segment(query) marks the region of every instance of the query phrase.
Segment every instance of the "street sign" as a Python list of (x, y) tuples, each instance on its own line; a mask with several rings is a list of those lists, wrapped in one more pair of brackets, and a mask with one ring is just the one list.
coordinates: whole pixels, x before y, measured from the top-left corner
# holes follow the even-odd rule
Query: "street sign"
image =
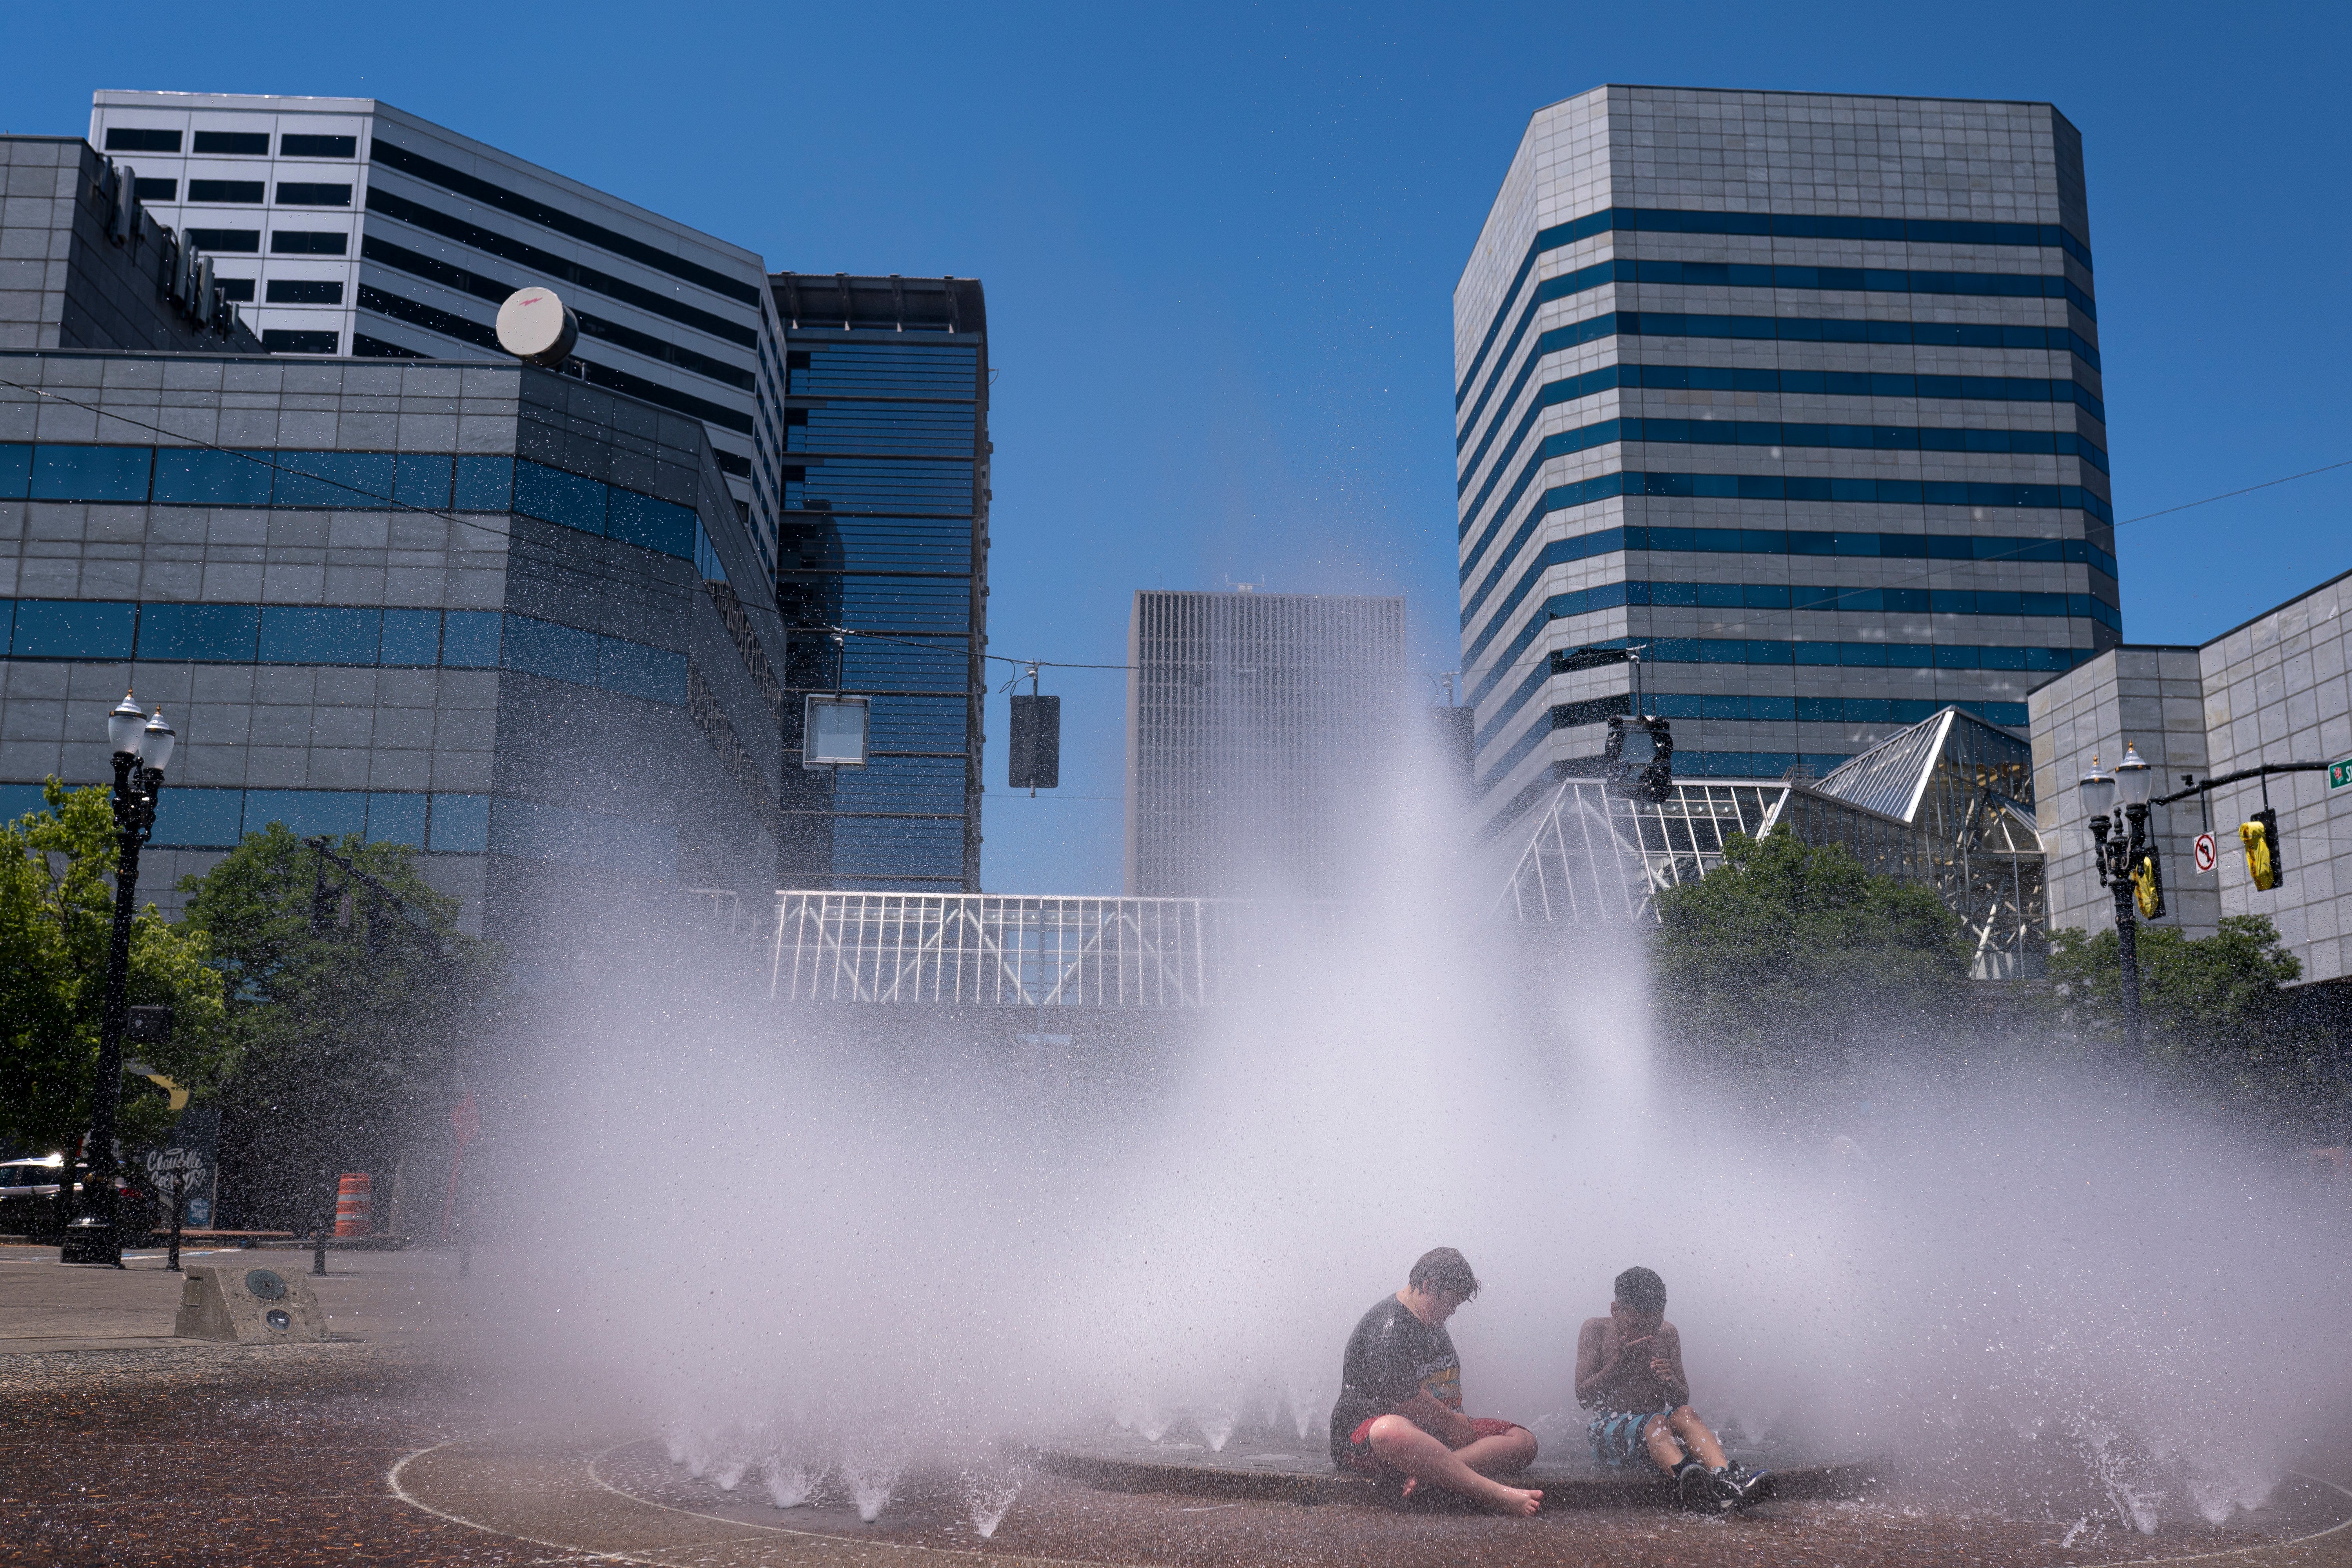
[(2198, 835), (2194, 841), (2194, 867), (2200, 872), (2212, 872), (2218, 865), (2218, 852), (2215, 836), (2210, 832)]
[(2328, 784), (2331, 791), (2352, 784), (2352, 758), (2332, 763), (2328, 765)]

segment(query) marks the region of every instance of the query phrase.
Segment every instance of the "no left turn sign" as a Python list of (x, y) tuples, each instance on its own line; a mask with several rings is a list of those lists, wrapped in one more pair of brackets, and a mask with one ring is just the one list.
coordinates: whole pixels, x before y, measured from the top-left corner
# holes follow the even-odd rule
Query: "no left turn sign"
[(2194, 841), (2193, 854), (2195, 868), (2200, 872), (2212, 872), (2219, 863), (2215, 836), (2210, 832), (2198, 835)]

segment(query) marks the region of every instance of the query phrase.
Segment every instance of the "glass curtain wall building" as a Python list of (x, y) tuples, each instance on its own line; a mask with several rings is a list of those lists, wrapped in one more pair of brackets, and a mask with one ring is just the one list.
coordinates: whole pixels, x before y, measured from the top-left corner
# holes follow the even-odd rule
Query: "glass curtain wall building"
[(1155, 591), (1137, 592), (1130, 620), (1126, 786), (1126, 888), (1130, 898), (1329, 899), (1348, 892), (1375, 837), (1382, 795), (1400, 759), (1404, 695), (1404, 601), (1400, 597)]
[(1538, 110), (1520, 144), (1454, 296), (1460, 578), (1464, 679), (1475, 707), (1482, 819), (1499, 830), (1598, 757), (1609, 715), (1628, 710), (1628, 668), (1579, 650), (1638, 647), (1651, 710), (1675, 718), (1678, 774), (1772, 777), (1801, 764), (1817, 773), (1948, 704), (2021, 731), (2028, 689), (2121, 640), (2095, 293), (2079, 132), (2049, 104), (1607, 87)]
[(862, 768), (809, 771), (789, 762), (784, 773), (782, 886), (815, 890), (979, 892), (982, 732), (990, 474), (989, 369), (984, 294), (977, 279), (782, 273), (768, 279), (780, 329), (781, 390), (773, 407), (762, 400), (761, 426), (780, 431), (754, 477), (756, 512), (772, 492), (780, 516), (776, 600), (789, 636), (784, 738), (787, 758), (798, 754), (806, 694), (844, 690), (871, 698), (870, 761)]
[[(141, 202), (215, 258), (217, 275), (272, 353), (401, 359), (467, 359), (501, 354), (493, 331), (497, 308), (516, 289), (554, 287), (581, 321), (577, 358), (585, 380), (703, 423), (735, 500), (749, 505), (761, 332), (767, 296), (759, 256), (373, 100), (102, 90), (93, 94), (90, 144), (135, 171)], [(755, 543), (773, 565), (772, 510), (754, 518)]]

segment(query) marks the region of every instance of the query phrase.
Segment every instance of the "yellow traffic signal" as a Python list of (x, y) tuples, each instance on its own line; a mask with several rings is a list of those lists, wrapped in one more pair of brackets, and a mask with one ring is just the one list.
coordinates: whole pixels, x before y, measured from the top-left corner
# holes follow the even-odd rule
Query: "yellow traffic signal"
[(2142, 918), (2152, 920), (2160, 918), (2165, 912), (2162, 889), (2156, 862), (2152, 858), (2143, 858), (2132, 877), (2137, 908)]
[(2257, 889), (2269, 890), (2279, 885), (2281, 868), (2277, 850), (2274, 813), (2264, 811), (2254, 819), (2241, 824), (2239, 834), (2245, 850), (2250, 877)]

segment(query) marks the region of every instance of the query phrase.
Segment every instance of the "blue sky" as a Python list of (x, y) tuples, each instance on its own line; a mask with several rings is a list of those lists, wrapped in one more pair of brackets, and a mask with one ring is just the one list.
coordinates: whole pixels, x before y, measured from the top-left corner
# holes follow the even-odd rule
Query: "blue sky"
[[(1458, 662), (1453, 563), (1450, 290), (1530, 110), (1605, 81), (2051, 100), (2084, 132), (2117, 515), (2126, 518), (2352, 457), (2346, 394), (2352, 243), (2340, 79), (2352, 27), (2335, 7), (1549, 5), (1433, 6), (247, 5), (195, 23), (184, 6), (13, 5), (0, 57), (0, 131), (82, 132), (96, 87), (375, 96), (763, 253), (773, 268), (979, 276), (987, 285), (995, 365), (992, 652), (1118, 664), (1132, 590), (1264, 581), (1276, 590), (1405, 593), (1420, 670)], [(2124, 618), (2133, 642), (2199, 642), (2352, 565), (2351, 468), (2122, 530)], [(1116, 891), (1118, 882), (1123, 676), (1065, 669), (1064, 788), (1034, 801), (1003, 789), (1003, 700), (992, 696), (984, 879), (991, 891)]]

